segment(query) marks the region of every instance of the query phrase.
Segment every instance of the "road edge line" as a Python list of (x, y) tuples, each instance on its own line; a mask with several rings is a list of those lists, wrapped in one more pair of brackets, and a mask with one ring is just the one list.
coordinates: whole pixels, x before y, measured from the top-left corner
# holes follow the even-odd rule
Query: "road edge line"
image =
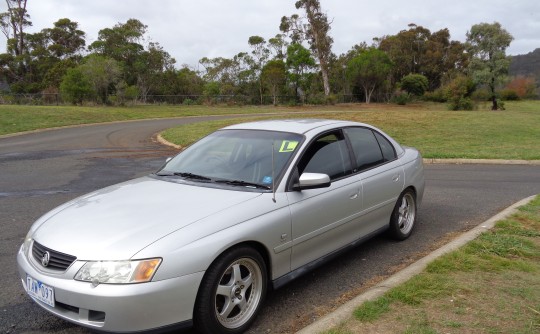
[(414, 276), (419, 274), (426, 268), (429, 263), (445, 254), (455, 250), (463, 246), (476, 238), (482, 233), (494, 227), (497, 222), (506, 218), (516, 212), (518, 208), (527, 204), (533, 200), (537, 195), (534, 195), (523, 199), (513, 204), (469, 231), (464, 233), (455, 239), (395, 274), (344, 304), (331, 313), (324, 316), (313, 323), (296, 332), (296, 334), (307, 334), (318, 333), (329, 330), (352, 317), (355, 309), (367, 301), (373, 300), (381, 296), (389, 290), (409, 280)]

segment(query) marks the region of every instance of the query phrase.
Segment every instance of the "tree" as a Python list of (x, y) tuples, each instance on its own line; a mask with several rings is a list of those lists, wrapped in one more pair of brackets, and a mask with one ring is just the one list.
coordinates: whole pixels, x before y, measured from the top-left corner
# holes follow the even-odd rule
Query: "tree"
[(8, 40), (8, 44), (12, 46), (15, 56), (20, 56), (24, 54), (24, 50), (25, 42), (24, 43), (25, 36), (24, 29), (33, 24), (29, 21), (30, 17), (26, 11), (27, 0), (6, 0), (8, 11), (0, 14), (0, 28)]
[(410, 94), (417, 96), (422, 96), (428, 88), (428, 79), (424, 76), (420, 74), (410, 74), (402, 78), (401, 83), (401, 88), (406, 91)]
[(385, 52), (374, 48), (370, 48), (352, 59), (349, 62), (347, 66), (347, 76), (351, 81), (360, 85), (364, 91), (366, 103), (370, 103), (372, 94), (377, 88), (382, 86), (387, 79), (391, 72), (393, 65), (388, 56)]
[(67, 18), (63, 18), (54, 23), (54, 27), (52, 28), (41, 30), (47, 36), (48, 42), (47, 48), (51, 55), (59, 59), (73, 58), (80, 57), (80, 53), (84, 48), (86, 43), (85, 40), (85, 33), (78, 29), (78, 23)]
[(134, 65), (138, 58), (145, 49), (141, 43), (148, 27), (138, 20), (134, 19), (130, 19), (123, 23), (118, 23), (112, 28), (106, 28), (99, 31), (98, 35), (98, 39), (89, 46), (89, 50), (94, 53), (116, 60), (122, 68), (124, 78), (128, 85), (136, 85), (138, 78), (137, 73), (134, 69)]
[(291, 72), (290, 74), (290, 78), (294, 85), (295, 94), (298, 98), (299, 89), (304, 89), (306, 81), (305, 75), (307, 71), (315, 66), (315, 62), (311, 55), (310, 51), (300, 44), (294, 43), (289, 45), (287, 49), (287, 59), (286, 63), (287, 67)]
[(536, 87), (535, 79), (533, 77), (517, 76), (510, 81), (506, 86), (506, 89), (514, 91), (519, 98), (531, 98), (535, 97), (535, 93)]
[(143, 102), (145, 102), (150, 91), (159, 85), (162, 79), (162, 76), (164, 72), (173, 68), (175, 61), (158, 43), (151, 42), (148, 47), (148, 50), (142, 51), (134, 61), (133, 68), (134, 73), (137, 77), (137, 81), (136, 84)]
[(441, 86), (443, 79), (452, 76), (454, 72), (461, 72), (467, 67), (467, 59), (464, 49), (464, 45), (458, 41), (451, 41), (449, 31), (445, 28), (433, 33), (428, 29), (418, 25), (411, 23), (408, 30), (402, 30), (398, 34), (374, 39), (377, 44), (378, 48), (386, 52), (395, 65), (393, 71), (393, 82), (399, 82), (405, 75), (412, 74), (421, 74), (428, 78), (429, 89), (433, 90)]
[(497, 21), (492, 24), (486, 23), (477, 24), (472, 26), (470, 31), (466, 33), (467, 39), (467, 50), (471, 58), (469, 66), (469, 70), (474, 80), (478, 84), (483, 84), (489, 87), (492, 103), (492, 110), (498, 110), (496, 91), (496, 87), (501, 78), (508, 73), (508, 69), (510, 64), (510, 60), (506, 55), (506, 50), (513, 39), (512, 35), (501, 26)]
[(68, 69), (66, 74), (60, 86), (60, 90), (62, 94), (62, 98), (66, 101), (75, 104), (81, 104), (86, 99), (87, 99), (93, 95), (93, 90), (91, 84), (83, 72), (80, 67)]
[(274, 59), (285, 60), (286, 56), (286, 49), (288, 45), (287, 41), (285, 40), (285, 36), (282, 34), (276, 34), (276, 36), (275, 37), (268, 40), (268, 44), (270, 48), (273, 53)]
[(261, 72), (267, 59), (268, 59), (270, 52), (266, 45), (265, 39), (259, 36), (252, 36), (248, 39), (248, 43), (252, 49), (253, 61), (252, 65), (252, 69), (254, 74), (257, 78), (259, 88), (260, 104), (263, 104), (263, 85), (261, 76)]
[(120, 68), (117, 61), (113, 59), (98, 55), (89, 55), (83, 64), (78, 67), (78, 68), (90, 83), (94, 91), (103, 104), (107, 103), (107, 99), (109, 91), (109, 86), (114, 85), (120, 77)]
[(297, 9), (303, 8), (306, 12), (306, 14), (309, 24), (306, 30), (306, 34), (312, 50), (319, 61), (319, 64), (323, 81), (324, 92), (327, 97), (330, 93), (329, 76), (329, 61), (331, 57), (331, 48), (333, 40), (328, 33), (331, 28), (327, 15), (323, 13), (320, 4), (318, 0), (299, 0), (295, 5)]
[(2, 55), (0, 62), (1, 69), (0, 73), (6, 77), (10, 83), (17, 83), (20, 88), (14, 90), (25, 90), (24, 86), (28, 80), (27, 76), (28, 66), (28, 53), (25, 46), (26, 37), (25, 28), (31, 26), (30, 17), (27, 12), (26, 7), (27, 0), (6, 0), (8, 11), (0, 14), (0, 29), (7, 39), (7, 53)]
[(273, 105), (277, 105), (277, 96), (280, 89), (285, 84), (286, 80), (286, 74), (285, 63), (281, 60), (277, 59), (268, 62), (264, 67), (261, 75), (264, 81), (269, 88), (273, 97)]
[(324, 87), (324, 92), (327, 97), (330, 93), (329, 72), (330, 60), (332, 56), (331, 48), (333, 40), (328, 33), (331, 28), (326, 14), (322, 12), (320, 4), (318, 0), (299, 0), (294, 4), (297, 9), (301, 8), (305, 10), (308, 23), (306, 25), (303, 21), (297, 14), (282, 17), (280, 25), (280, 30), (289, 35), (293, 44), (301, 44), (304, 40), (308, 41), (311, 49), (318, 60)]

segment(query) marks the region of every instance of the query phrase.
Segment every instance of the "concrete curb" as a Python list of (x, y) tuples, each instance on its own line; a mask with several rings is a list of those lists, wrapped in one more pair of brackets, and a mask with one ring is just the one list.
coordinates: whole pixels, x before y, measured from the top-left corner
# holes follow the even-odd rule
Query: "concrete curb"
[(182, 146), (178, 145), (168, 141), (161, 136), (161, 133), (158, 133), (156, 137), (157, 142), (158, 142), (163, 145), (172, 147), (176, 149), (182, 149)]
[(515, 160), (493, 159), (465, 159), (461, 158), (455, 159), (449, 159), (427, 158), (423, 159), (424, 164), (480, 164), (503, 165), (540, 165), (540, 160)]
[(325, 316), (308, 326), (297, 332), (297, 334), (308, 334), (319, 333), (327, 331), (352, 317), (354, 310), (366, 301), (373, 300), (381, 296), (390, 289), (407, 281), (414, 276), (422, 272), (427, 266), (432, 261), (443, 255), (459, 248), (478, 237), (482, 233), (494, 227), (496, 222), (506, 218), (516, 212), (518, 208), (532, 201), (537, 196), (535, 195), (524, 199), (510, 206), (471, 230), (462, 234), (462, 235), (397, 273), (341, 306), (333, 312)]

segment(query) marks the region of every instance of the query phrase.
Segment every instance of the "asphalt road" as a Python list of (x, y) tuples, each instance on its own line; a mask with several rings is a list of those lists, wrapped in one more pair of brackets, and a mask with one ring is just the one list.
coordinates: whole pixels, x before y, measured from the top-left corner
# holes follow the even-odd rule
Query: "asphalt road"
[[(16, 253), (29, 227), (38, 217), (61, 203), (93, 190), (152, 172), (160, 166), (168, 156), (174, 155), (176, 151), (156, 143), (154, 139), (156, 133), (168, 127), (204, 120), (200, 118), (156, 120), (119, 123), (54, 130), (0, 139), (0, 267), (4, 276), (0, 281), (0, 333), (89, 333), (86, 330), (51, 316), (33, 303), (23, 290), (16, 268)], [(347, 253), (328, 264), (269, 294), (266, 305), (249, 333), (291, 333), (332, 310), (378, 280), (393, 273), (443, 243), (457, 233), (469, 229), (522, 198), (540, 193), (540, 166), (480, 165), (426, 165), (427, 184), (423, 203), (418, 214), (418, 224), (412, 236), (404, 242), (391, 241), (382, 236), (376, 238)]]

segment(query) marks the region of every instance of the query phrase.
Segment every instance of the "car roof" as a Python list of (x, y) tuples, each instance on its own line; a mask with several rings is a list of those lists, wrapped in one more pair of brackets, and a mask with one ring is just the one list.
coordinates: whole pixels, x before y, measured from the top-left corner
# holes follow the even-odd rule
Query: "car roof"
[(370, 126), (365, 124), (347, 121), (320, 119), (281, 119), (277, 120), (267, 120), (244, 123), (228, 126), (223, 129), (237, 129), (260, 130), (278, 131), (302, 134), (304, 134), (310, 131), (318, 128), (331, 126), (333, 127), (352, 126), (356, 126), (360, 125), (365, 126)]

